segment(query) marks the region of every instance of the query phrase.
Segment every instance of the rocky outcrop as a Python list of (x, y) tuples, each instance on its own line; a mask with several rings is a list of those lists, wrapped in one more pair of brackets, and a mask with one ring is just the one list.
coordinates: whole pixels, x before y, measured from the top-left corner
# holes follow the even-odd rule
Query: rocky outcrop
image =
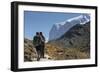
[(24, 59), (25, 63), (27, 61), (33, 61), (34, 59), (35, 57), (36, 59), (37, 54), (36, 56), (36, 51), (34, 47), (34, 45), (33, 45), (31, 40), (25, 38), (24, 41)]

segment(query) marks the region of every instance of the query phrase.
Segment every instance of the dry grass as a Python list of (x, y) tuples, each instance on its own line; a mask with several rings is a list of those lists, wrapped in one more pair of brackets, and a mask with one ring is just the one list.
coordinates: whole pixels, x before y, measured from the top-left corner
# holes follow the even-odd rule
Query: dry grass
[(81, 52), (81, 49), (75, 48), (63, 48), (52, 45), (48, 44), (46, 45), (46, 49), (45, 49), (47, 54), (52, 57), (52, 59), (58, 60), (62, 60), (73, 59), (86, 59), (90, 57), (89, 53), (87, 52)]
[(32, 61), (33, 58), (37, 57), (35, 49), (33, 46), (34, 45), (25, 44), (24, 42), (24, 62), (31, 61)]
[[(45, 49), (45, 54), (49, 55), (50, 57), (50, 59), (57, 60), (63, 60), (76, 59), (85, 59), (90, 58), (90, 55), (89, 54), (91, 53), (83, 51), (79, 48), (66, 48), (58, 47), (57, 45), (51, 44), (53, 45), (49, 44), (46, 44)], [(33, 61), (33, 59), (37, 57), (35, 49), (32, 45), (30, 47), (28, 44), (24, 44), (24, 60), (25, 62), (29, 61)]]

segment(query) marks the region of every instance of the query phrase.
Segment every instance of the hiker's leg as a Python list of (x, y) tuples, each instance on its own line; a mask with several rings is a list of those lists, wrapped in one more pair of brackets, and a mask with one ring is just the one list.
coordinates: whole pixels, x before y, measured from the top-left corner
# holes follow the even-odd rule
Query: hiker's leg
[(37, 47), (35, 47), (36, 51), (36, 54), (38, 58), (38, 56)]
[(44, 45), (43, 47), (43, 59), (44, 57)]
[(42, 58), (42, 50), (41, 46), (39, 46), (39, 50), (40, 58)]
[(41, 58), (43, 58), (43, 46), (41, 46)]
[(44, 58), (44, 46), (41, 47), (42, 51), (42, 58)]
[(40, 51), (38, 49), (38, 56), (37, 61), (40, 61)]
[(39, 61), (41, 57), (41, 50), (39, 50)]
[(36, 49), (37, 53), (37, 61), (39, 61), (39, 47), (37, 45)]

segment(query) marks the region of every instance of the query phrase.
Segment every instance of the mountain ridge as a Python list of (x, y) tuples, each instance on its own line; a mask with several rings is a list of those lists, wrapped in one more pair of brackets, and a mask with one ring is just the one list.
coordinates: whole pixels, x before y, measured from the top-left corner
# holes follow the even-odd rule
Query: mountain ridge
[(89, 53), (90, 49), (90, 22), (87, 23), (83, 25), (78, 24), (72, 27), (72, 28), (59, 38), (58, 39), (49, 41), (49, 43), (57, 45), (60, 47), (65, 48), (79, 48), (87, 52), (88, 51)]
[(61, 36), (72, 27), (76, 25), (76, 24), (80, 24), (83, 25), (90, 21), (89, 15), (79, 15), (81, 16), (74, 17), (67, 20), (63, 22), (57, 23), (53, 25), (49, 33), (49, 40), (53, 40), (59, 38)]

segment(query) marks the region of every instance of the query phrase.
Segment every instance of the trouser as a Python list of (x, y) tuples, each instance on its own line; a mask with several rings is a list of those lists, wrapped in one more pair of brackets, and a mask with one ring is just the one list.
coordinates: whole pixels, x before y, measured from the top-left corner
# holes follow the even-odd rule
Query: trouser
[(44, 45), (42, 45), (41, 48), (41, 57), (44, 58)]
[(36, 47), (37, 55), (37, 61), (39, 61), (41, 57), (41, 46), (36, 46), (35, 49)]

